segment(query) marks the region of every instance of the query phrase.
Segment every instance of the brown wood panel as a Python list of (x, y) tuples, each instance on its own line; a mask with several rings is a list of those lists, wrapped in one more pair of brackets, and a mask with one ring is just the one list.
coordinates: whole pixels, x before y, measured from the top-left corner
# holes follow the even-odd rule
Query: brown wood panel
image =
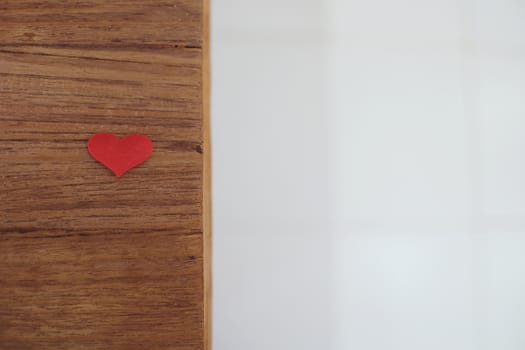
[[(208, 6), (203, 0), (120, 0), (46, 1), (8, 0), (0, 2), (0, 349), (209, 349), (210, 237), (208, 82)], [(133, 133), (144, 133), (151, 137), (155, 146), (153, 156), (145, 163), (119, 178), (91, 158), (86, 149), (87, 139), (96, 132), (111, 132), (121, 136)]]
[(146, 48), (202, 47), (202, 22), (203, 0), (34, 0), (3, 0), (0, 4), (0, 37), (4, 43), (17, 45), (34, 44), (41, 46), (52, 46), (89, 48), (98, 47), (106, 49), (110, 48), (129, 47), (134, 49)]

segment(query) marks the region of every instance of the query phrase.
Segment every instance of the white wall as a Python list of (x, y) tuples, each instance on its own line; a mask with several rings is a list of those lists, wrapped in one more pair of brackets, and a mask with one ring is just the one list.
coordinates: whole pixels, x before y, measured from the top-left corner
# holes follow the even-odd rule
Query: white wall
[(521, 0), (265, 0), (212, 0), (214, 196), (214, 350), (381, 350), (385, 349), (518, 350), (525, 349), (525, 54), (525, 2)]

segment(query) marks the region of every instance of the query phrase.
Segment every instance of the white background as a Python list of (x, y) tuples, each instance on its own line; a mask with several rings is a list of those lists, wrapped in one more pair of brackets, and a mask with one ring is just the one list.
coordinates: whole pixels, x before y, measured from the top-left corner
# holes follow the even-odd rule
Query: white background
[(214, 172), (214, 278), (213, 343), (216, 350), (524, 350), (525, 342), (525, 0), (212, 0), (212, 58), (213, 80), (212, 117)]

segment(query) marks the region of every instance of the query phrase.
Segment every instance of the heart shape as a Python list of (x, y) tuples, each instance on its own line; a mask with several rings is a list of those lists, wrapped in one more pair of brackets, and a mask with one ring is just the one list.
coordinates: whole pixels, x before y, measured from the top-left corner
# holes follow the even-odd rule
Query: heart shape
[(151, 140), (148, 136), (140, 134), (131, 134), (123, 138), (120, 138), (110, 133), (97, 133), (90, 138), (88, 142), (88, 150), (92, 157), (107, 167), (118, 177), (120, 177), (133, 168), (145, 162), (151, 156), (153, 149), (153, 144)]

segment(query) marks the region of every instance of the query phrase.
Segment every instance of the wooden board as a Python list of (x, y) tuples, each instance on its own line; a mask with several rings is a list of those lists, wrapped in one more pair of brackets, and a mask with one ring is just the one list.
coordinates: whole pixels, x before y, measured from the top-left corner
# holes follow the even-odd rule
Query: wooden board
[[(149, 349), (209, 350), (209, 267), (210, 237), (208, 85), (208, 5), (201, 0), (46, 0), (5, 0), (0, 2), (0, 349)], [(153, 157), (120, 179), (91, 158), (85, 148), (89, 137), (98, 132), (111, 132), (120, 136), (143, 132), (151, 137), (155, 145)]]

